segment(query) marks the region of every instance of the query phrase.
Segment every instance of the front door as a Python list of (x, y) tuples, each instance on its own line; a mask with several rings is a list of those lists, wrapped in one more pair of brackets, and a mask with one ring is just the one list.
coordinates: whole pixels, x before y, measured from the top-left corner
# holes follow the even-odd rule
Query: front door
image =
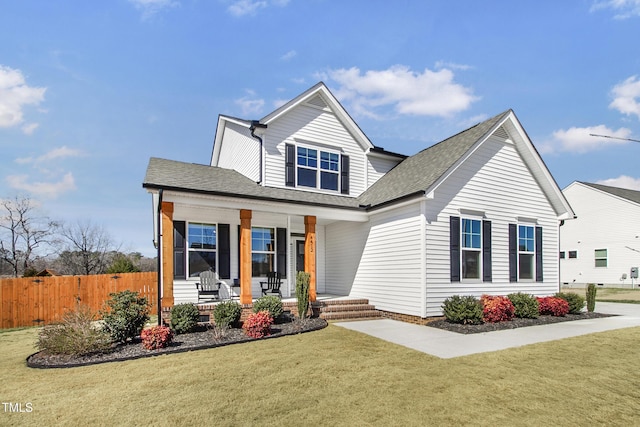
[(304, 260), (305, 256), (305, 241), (297, 239), (295, 242), (296, 265), (296, 275), (297, 277), (297, 272), (305, 270)]

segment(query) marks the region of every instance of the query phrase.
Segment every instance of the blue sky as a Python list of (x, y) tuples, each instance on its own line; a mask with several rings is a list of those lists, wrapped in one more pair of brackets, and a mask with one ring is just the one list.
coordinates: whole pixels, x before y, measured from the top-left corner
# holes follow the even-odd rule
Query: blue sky
[(0, 198), (26, 195), (37, 201), (46, 215), (72, 223), (80, 220), (102, 225), (126, 249), (153, 256), (151, 198), (141, 186), (148, 160), (152, 156), (197, 163), (209, 162), (218, 113), (257, 120), (321, 80), (325, 82), (375, 145), (410, 155), (485, 119), (512, 107), (561, 188), (576, 180), (640, 189), (640, 142), (590, 137), (592, 133), (640, 140), (640, 0), (508, 1), (258, 0), (57, 0), (25, 0), (0, 2)]

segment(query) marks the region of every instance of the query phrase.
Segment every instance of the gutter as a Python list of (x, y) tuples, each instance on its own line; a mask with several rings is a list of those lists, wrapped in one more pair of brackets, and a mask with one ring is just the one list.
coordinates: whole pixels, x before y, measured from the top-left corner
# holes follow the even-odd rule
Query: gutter
[(255, 134), (255, 130), (258, 128), (264, 129), (267, 128), (267, 124), (262, 124), (256, 120), (252, 120), (250, 127), (250, 135), (259, 141), (259, 150), (260, 154), (259, 163), (259, 178), (257, 184), (262, 184), (263, 168), (263, 139), (259, 136)]

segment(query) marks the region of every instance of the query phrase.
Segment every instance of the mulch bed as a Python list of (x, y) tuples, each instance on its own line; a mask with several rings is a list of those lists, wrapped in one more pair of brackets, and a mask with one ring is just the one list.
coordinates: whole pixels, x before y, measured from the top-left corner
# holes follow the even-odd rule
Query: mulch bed
[[(112, 351), (108, 353), (93, 354), (78, 357), (61, 355), (54, 355), (40, 352), (31, 355), (26, 359), (27, 366), (34, 368), (67, 368), (111, 362), (130, 360), (167, 354), (213, 348), (233, 344), (254, 341), (259, 339), (248, 337), (241, 328), (233, 328), (226, 330), (223, 337), (216, 336), (214, 329), (202, 326), (198, 331), (186, 334), (175, 335), (171, 344), (166, 348), (155, 350), (148, 350), (144, 349), (139, 339), (126, 344), (120, 344), (114, 347)], [(280, 323), (272, 325), (272, 334), (261, 339), (267, 339), (319, 330), (326, 327), (327, 323), (324, 319), (316, 318), (298, 319), (288, 322)]]
[(469, 334), (498, 331), (508, 329), (514, 329), (522, 327), (541, 325), (571, 321), (606, 317), (610, 317), (614, 315), (591, 312), (583, 312), (579, 314), (568, 314), (563, 317), (558, 317), (547, 315), (540, 315), (537, 319), (515, 318), (511, 321), (507, 321), (494, 323), (486, 323), (478, 325), (466, 325), (451, 323), (444, 318), (427, 323), (427, 326), (463, 334)]

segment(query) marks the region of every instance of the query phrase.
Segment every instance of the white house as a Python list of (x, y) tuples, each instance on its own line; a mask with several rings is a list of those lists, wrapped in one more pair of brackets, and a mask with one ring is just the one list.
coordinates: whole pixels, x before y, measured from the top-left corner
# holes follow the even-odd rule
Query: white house
[(240, 302), (247, 304), (260, 295), (259, 282), (268, 271), (277, 271), (284, 277), (283, 296), (294, 295), (296, 270), (305, 270), (311, 274), (311, 299), (320, 294), (366, 298), (379, 310), (423, 318), (442, 314), (441, 303), (452, 294), (506, 294), (519, 291), (545, 296), (559, 290), (559, 223), (575, 215), (515, 115), (510, 109), (409, 157), (375, 147), (323, 83), (319, 83), (260, 120), (247, 120), (226, 116), (219, 116), (210, 165), (203, 165), (151, 158), (143, 185), (160, 202), (163, 306), (197, 300), (195, 283), (201, 270), (214, 269), (223, 281), (240, 284)]
[(632, 278), (631, 267), (640, 267), (640, 191), (582, 182), (574, 182), (562, 191), (577, 214), (577, 219), (566, 223), (561, 228), (560, 263), (561, 267), (561, 280), (564, 285), (584, 285), (588, 283), (594, 283), (601, 286), (630, 287), (639, 283), (637, 278)]

